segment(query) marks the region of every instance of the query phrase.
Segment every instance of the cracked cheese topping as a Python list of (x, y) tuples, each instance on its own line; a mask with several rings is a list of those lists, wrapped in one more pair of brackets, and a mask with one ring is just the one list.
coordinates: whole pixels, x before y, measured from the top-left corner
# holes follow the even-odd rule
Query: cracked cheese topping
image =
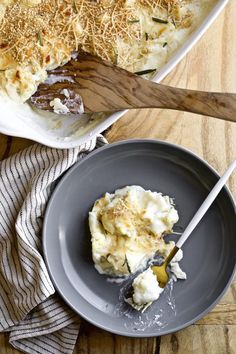
[(164, 242), (163, 235), (172, 231), (173, 226), (178, 220), (178, 213), (174, 207), (173, 202), (168, 196), (164, 196), (160, 193), (148, 191), (139, 186), (128, 186), (118, 190), (113, 194), (106, 193), (105, 196), (96, 201), (89, 215), (89, 225), (91, 234), (92, 246), (92, 254), (96, 269), (101, 273), (117, 276), (128, 275), (135, 272), (145, 266), (147, 261), (154, 256), (157, 251), (162, 254), (169, 252), (171, 245)]

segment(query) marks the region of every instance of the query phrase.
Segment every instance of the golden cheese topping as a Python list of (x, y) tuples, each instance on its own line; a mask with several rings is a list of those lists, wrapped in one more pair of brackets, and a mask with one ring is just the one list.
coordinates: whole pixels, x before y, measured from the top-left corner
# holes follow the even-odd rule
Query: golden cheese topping
[(174, 206), (172, 201), (168, 196), (164, 196), (160, 193), (148, 191), (139, 186), (129, 186), (118, 190), (113, 194), (106, 193), (105, 196), (96, 201), (89, 215), (89, 225), (92, 237), (92, 247), (93, 259), (96, 267), (99, 272), (118, 276), (132, 273), (144, 266), (148, 259), (152, 258), (157, 251), (165, 254), (171, 247), (164, 242), (163, 235), (171, 231), (173, 226), (178, 220), (178, 214)]
[[(65, 51), (64, 55), (70, 54), (72, 50), (77, 50), (80, 44), (83, 50), (96, 53), (105, 59), (115, 60), (116, 41), (118, 37), (122, 39), (139, 39), (142, 33), (139, 21), (139, 10), (145, 9), (154, 13), (156, 8), (165, 10), (163, 14), (166, 21), (170, 16), (177, 23), (180, 19), (180, 10), (179, 5), (180, 1), (176, 0), (148, 1), (143, 0), (133, 1), (126, 1), (122, 0), (114, 1), (108, 0), (94, 1), (42, 0), (19, 0), (17, 1), (5, 0), (2, 5), (2, 20), (0, 32), (0, 42), (1, 56), (5, 58), (5, 63), (6, 67), (15, 62), (22, 64), (35, 60), (48, 63), (50, 59), (47, 55), (47, 51), (51, 52), (55, 46), (56, 51)], [(1, 68), (4, 68), (2, 57), (2, 63)]]
[(81, 50), (97, 55), (126, 69), (134, 72), (146, 69), (159, 69), (167, 60), (170, 55), (183, 41), (197, 23), (197, 19), (201, 18), (208, 8), (215, 0), (97, 0), (0, 0), (0, 87), (13, 99), (24, 103), (36, 90), (38, 85), (46, 79), (47, 75), (46, 70), (54, 68), (68, 61), (74, 51)]

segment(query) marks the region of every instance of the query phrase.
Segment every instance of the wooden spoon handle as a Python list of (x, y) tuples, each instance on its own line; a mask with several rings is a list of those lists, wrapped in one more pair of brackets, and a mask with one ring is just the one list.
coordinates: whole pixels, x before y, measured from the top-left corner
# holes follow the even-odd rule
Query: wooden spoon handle
[(164, 108), (189, 112), (223, 119), (236, 122), (236, 94), (226, 93), (206, 92), (183, 89), (160, 85), (148, 81), (144, 84), (142, 79), (142, 83), (145, 87), (144, 91), (145, 93), (145, 102), (140, 102), (139, 108), (146, 106), (152, 108)]
[[(71, 113), (78, 113), (78, 106), (80, 106), (82, 98), (85, 113), (102, 112), (113, 112), (125, 109), (144, 108), (161, 108), (185, 111), (220, 118), (225, 120), (236, 121), (236, 94), (203, 92), (183, 89), (166, 86), (152, 82), (116, 66), (97, 57), (85, 54), (81, 54), (63, 66), (50, 71), (48, 71), (48, 79), (45, 83), (40, 85), (37, 91), (31, 98), (31, 103), (42, 109), (48, 110), (52, 110), (50, 102), (55, 98), (61, 99), (63, 104), (69, 105), (68, 108)], [(70, 93), (69, 100), (63, 93), (65, 89)], [(54, 84), (55, 78), (59, 79)]]

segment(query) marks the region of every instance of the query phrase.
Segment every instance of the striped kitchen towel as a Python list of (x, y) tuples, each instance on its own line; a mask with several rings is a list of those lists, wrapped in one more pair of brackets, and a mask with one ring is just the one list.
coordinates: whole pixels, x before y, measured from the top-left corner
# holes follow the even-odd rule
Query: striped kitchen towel
[(56, 293), (48, 273), (42, 254), (42, 241), (41, 237), (43, 218), (46, 206), (58, 178), (76, 162), (92, 150), (105, 144), (106, 140), (101, 136), (79, 147), (66, 150), (59, 150), (35, 144), (0, 163), (0, 331), (9, 331), (9, 342), (16, 348), (26, 353), (34, 354), (56, 354), (63, 353), (68, 354), (72, 353), (79, 331), (80, 319), (62, 300)]

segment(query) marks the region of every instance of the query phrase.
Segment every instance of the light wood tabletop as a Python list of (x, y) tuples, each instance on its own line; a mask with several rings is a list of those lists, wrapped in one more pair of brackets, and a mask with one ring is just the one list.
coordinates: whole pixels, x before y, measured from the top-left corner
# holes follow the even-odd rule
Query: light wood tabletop
[[(194, 353), (203, 354), (221, 354), (236, 353), (236, 281), (234, 281), (219, 303), (209, 314), (193, 325), (179, 332), (161, 337), (142, 339), (126, 338), (103, 331), (83, 321), (74, 354), (169, 354), (173, 353), (186, 354)], [(224, 122), (220, 120), (186, 113), (162, 110), (138, 110), (129, 112), (111, 127), (105, 134), (109, 142), (132, 138), (156, 138), (171, 142), (186, 147), (206, 160), (221, 174), (236, 156), (236, 123)], [(186, 88), (204, 90), (236, 92), (236, 24), (236, 0), (231, 0), (223, 12), (199, 42), (163, 82), (166, 84)], [(0, 158), (2, 159), (33, 143), (24, 139), (8, 137), (0, 134)], [(8, 343), (8, 334), (0, 334), (0, 354), (16, 354), (20, 352), (12, 348)], [(236, 173), (230, 178), (228, 186), (236, 198)]]

